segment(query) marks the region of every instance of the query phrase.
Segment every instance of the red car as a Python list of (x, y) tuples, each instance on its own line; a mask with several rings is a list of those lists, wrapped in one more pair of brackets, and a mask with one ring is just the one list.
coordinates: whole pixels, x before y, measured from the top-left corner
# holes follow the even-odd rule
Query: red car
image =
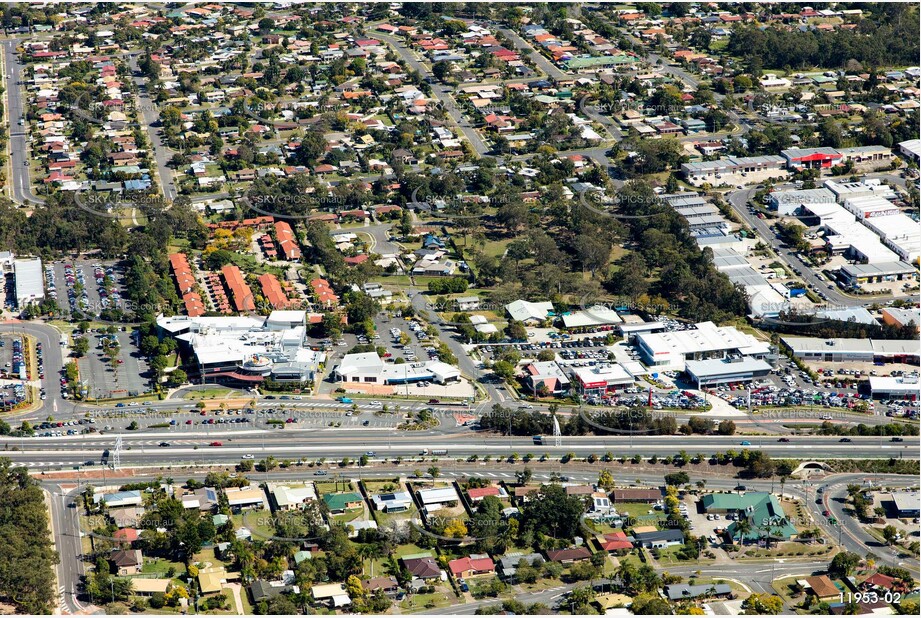
[(188, 420), (184, 423), (187, 425), (192, 425), (193, 423), (193, 421), (192, 420)]
[(222, 442), (217, 441), (209, 443), (211, 444), (208, 445), (214, 447), (219, 447), (223, 446)]

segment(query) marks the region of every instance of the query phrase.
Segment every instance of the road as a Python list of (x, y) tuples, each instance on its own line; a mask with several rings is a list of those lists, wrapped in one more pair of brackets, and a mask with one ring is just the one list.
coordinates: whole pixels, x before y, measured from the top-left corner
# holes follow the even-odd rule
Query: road
[[(444, 449), (452, 459), (488, 455), (503, 458), (512, 453), (542, 455), (558, 458), (571, 453), (579, 458), (603, 455), (607, 452), (628, 456), (672, 456), (680, 451), (707, 456), (720, 452), (748, 450), (765, 452), (773, 457), (801, 459), (860, 458), (920, 458), (917, 438), (900, 443), (891, 443), (882, 438), (854, 437), (852, 443), (841, 443), (837, 437), (792, 436), (783, 444), (772, 438), (747, 440), (752, 444), (743, 446), (736, 436), (687, 436), (670, 440), (662, 436), (564, 436), (557, 447), (550, 438), (536, 446), (530, 437), (502, 436), (471, 431), (447, 434), (385, 431), (357, 428), (346, 431), (335, 428), (230, 433), (201, 430), (183, 433), (182, 437), (166, 432), (123, 433), (122, 466), (172, 464), (210, 464), (238, 462), (245, 453), (262, 458), (267, 455), (294, 460), (324, 458), (335, 460), (372, 453), (375, 460), (419, 456), (423, 449)], [(15, 462), (32, 467), (67, 468), (98, 461), (103, 450), (114, 447), (115, 435), (103, 436), (89, 434), (51, 438), (4, 438), (0, 445), (5, 455)], [(170, 440), (170, 448), (157, 447), (162, 440)], [(222, 442), (222, 447), (208, 446), (213, 442)]]
[(498, 30), (510, 40), (515, 46), (522, 56), (526, 56), (532, 59), (541, 71), (547, 76), (558, 82), (558, 81), (572, 79), (572, 77), (560, 69), (524, 39), (516, 32), (508, 28), (499, 28)]
[[(771, 220), (759, 218), (748, 211), (748, 204), (758, 189), (753, 187), (730, 192), (727, 200), (736, 214), (745, 225), (756, 231), (759, 237), (768, 244), (781, 261), (791, 268), (801, 271), (799, 277), (814, 290), (824, 293), (828, 299), (827, 303), (833, 307), (849, 307), (868, 306), (879, 302), (878, 298), (865, 298), (855, 297), (842, 293), (836, 285), (832, 284), (826, 279), (820, 279), (812, 267), (800, 258), (793, 249), (780, 247), (781, 241), (771, 229)], [(887, 296), (885, 300), (900, 298), (917, 299), (911, 296)]]
[(6, 80), (7, 90), (7, 110), (10, 126), (10, 155), (12, 179), (13, 201), (19, 204), (29, 206), (42, 205), (44, 202), (32, 193), (31, 186), (29, 160), (29, 147), (27, 139), (28, 124), (19, 125), (19, 120), (25, 118), (21, 86), (23, 65), (19, 61), (16, 51), (19, 40), (8, 40), (3, 42), (4, 61), (7, 72), (11, 77)]
[(53, 327), (37, 322), (12, 321), (0, 323), (0, 331), (26, 334), (34, 338), (36, 342), (42, 344), (43, 352), (43, 365), (45, 373), (45, 378), (42, 382), (48, 396), (38, 411), (32, 412), (24, 412), (4, 416), (8, 421), (21, 420), (26, 418), (35, 419), (43, 418), (52, 414), (61, 418), (68, 418), (74, 414), (75, 406), (71, 401), (62, 398), (57, 381), (62, 373), (65, 361), (60, 344), (61, 333)]
[[(492, 150), (483, 139), (464, 117), (462, 111), (449, 93), (454, 89), (437, 83), (432, 85), (432, 93), (446, 111), (455, 127), (459, 129), (470, 144), (478, 156), (484, 156)], [(406, 64), (424, 78), (432, 77), (432, 74), (401, 41), (393, 37), (375, 32), (374, 37), (383, 41), (393, 48)]]
[(156, 125), (159, 125), (159, 117), (158, 108), (149, 97), (146, 78), (137, 76), (139, 69), (137, 61), (137, 54), (131, 54), (129, 58), (129, 67), (133, 74), (132, 80), (138, 88), (138, 115), (151, 143), (154, 157), (164, 197), (170, 203), (178, 196), (171, 170), (167, 164), (171, 157), (169, 149), (163, 142)]
[(81, 559), (83, 552), (77, 506), (75, 500), (79, 494), (79, 489), (75, 487), (45, 484), (44, 488), (50, 493), (51, 513), (53, 526), (55, 549), (61, 558), (57, 568), (57, 576), (59, 588), (61, 609), (65, 609), (72, 614), (81, 613), (85, 608), (78, 597), (81, 585), (81, 578), (85, 571), (84, 563)]

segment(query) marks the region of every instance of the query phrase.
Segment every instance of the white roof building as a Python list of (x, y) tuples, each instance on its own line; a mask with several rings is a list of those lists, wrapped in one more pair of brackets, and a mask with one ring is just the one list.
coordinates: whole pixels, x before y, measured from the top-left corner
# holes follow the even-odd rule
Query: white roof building
[(318, 499), (315, 490), (313, 483), (308, 483), (303, 486), (292, 487), (284, 485), (270, 485), (270, 490), (274, 498), (276, 506), (281, 510), (287, 510), (297, 508), (306, 503)]
[(618, 363), (583, 367), (569, 367), (570, 372), (574, 379), (574, 383), (580, 392), (595, 391), (605, 392), (614, 388), (634, 384), (634, 376)]
[(636, 338), (637, 344), (646, 365), (662, 370), (667, 369), (684, 370), (686, 360), (705, 360), (709, 358), (722, 358), (734, 352), (744, 356), (763, 357), (769, 353), (769, 345), (730, 326), (718, 327), (711, 322), (697, 323), (696, 328), (683, 331), (638, 334)]
[(378, 384), (403, 384), (411, 382), (434, 381), (441, 384), (460, 380), (461, 374), (458, 368), (440, 361), (430, 361), (419, 363), (406, 363), (400, 364), (386, 363), (374, 352), (345, 355), (339, 365), (334, 372), (334, 377), (339, 381)]
[(311, 592), (313, 598), (319, 602), (331, 602), (334, 607), (343, 607), (351, 604), (351, 600), (343, 584), (339, 583), (332, 583), (313, 586)]
[(306, 346), (305, 311), (275, 311), (267, 318), (240, 316), (190, 318), (186, 316), (158, 317), (157, 324), (160, 330), (188, 346), (193, 353), (206, 380), (212, 383), (223, 377), (254, 381), (270, 376), (277, 381), (304, 381), (313, 379), (321, 363), (325, 361), (326, 354)]
[(15, 283), (16, 297), (18, 306), (22, 308), (31, 303), (43, 300), (45, 296), (42, 263), (39, 257), (33, 258), (18, 258), (14, 260)]
[(601, 305), (595, 305), (585, 309), (562, 316), (563, 323), (566, 328), (575, 328), (614, 325), (622, 322), (622, 320), (615, 310)]
[(511, 318), (516, 321), (536, 323), (545, 320), (554, 309), (552, 303), (548, 301), (538, 302), (531, 302), (523, 300), (517, 300), (505, 306), (505, 309)]
[(427, 512), (432, 512), (438, 510), (447, 506), (451, 503), (460, 503), (460, 498), (456, 491), (452, 486), (439, 488), (425, 489), (417, 491), (418, 498)]
[(921, 160), (921, 139), (915, 139), (902, 142), (898, 144), (900, 152), (905, 156), (917, 162), (917, 161)]

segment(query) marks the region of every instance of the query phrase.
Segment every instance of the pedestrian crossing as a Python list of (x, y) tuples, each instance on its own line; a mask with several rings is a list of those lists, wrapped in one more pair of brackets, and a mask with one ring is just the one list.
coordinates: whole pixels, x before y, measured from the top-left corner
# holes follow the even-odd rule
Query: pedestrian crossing
[(58, 603), (57, 610), (54, 614), (61, 615), (67, 615), (71, 614), (71, 610), (67, 607), (66, 598), (66, 591), (65, 587), (61, 584), (58, 591)]

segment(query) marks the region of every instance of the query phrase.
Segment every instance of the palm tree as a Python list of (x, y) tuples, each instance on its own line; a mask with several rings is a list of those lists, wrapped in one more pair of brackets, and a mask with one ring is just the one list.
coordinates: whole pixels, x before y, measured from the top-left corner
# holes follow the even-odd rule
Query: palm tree
[(438, 477), (440, 473), (440, 469), (436, 466), (432, 466), (427, 469), (428, 474), (432, 477), (432, 487), (434, 487), (435, 481), (437, 477)]
[(376, 555), (375, 546), (371, 544), (362, 544), (357, 547), (357, 552), (362, 561), (369, 560), (371, 565), (371, 578), (374, 577), (373, 569), (375, 556)]
[(735, 530), (734, 534), (738, 537), (740, 548), (743, 543), (743, 540), (746, 535), (752, 531), (752, 525), (750, 521), (747, 517), (741, 517), (735, 524)]

